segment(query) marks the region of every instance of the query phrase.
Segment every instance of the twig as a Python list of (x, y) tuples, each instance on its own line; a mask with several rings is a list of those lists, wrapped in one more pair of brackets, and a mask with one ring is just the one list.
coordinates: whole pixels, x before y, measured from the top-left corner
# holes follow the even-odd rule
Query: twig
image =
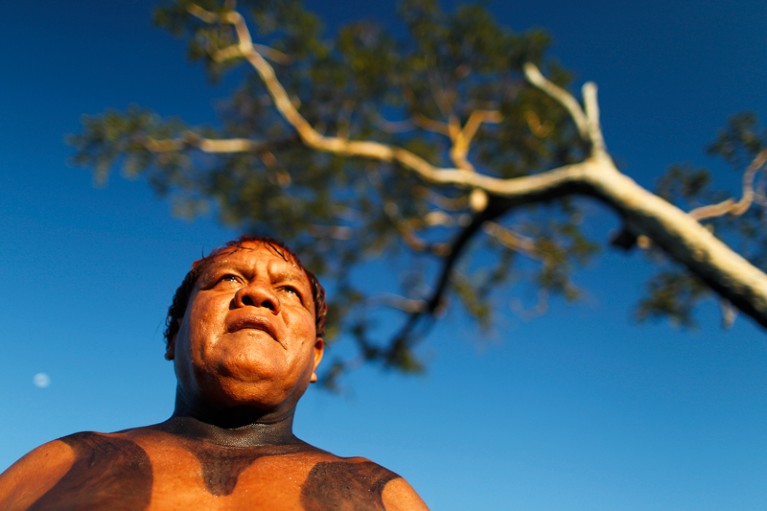
[(767, 149), (763, 149), (754, 158), (744, 173), (742, 181), (742, 196), (740, 200), (736, 201), (731, 197), (719, 203), (700, 207), (690, 211), (689, 215), (698, 220), (716, 217), (720, 217), (725, 215), (742, 216), (750, 207), (755, 199), (754, 182), (758, 173), (767, 162)]
[(531, 63), (526, 63), (523, 68), (524, 74), (527, 80), (542, 91), (561, 104), (568, 112), (576, 125), (579, 133), (584, 140), (589, 141), (590, 133), (588, 119), (578, 102), (565, 90), (545, 78), (537, 67)]
[(271, 65), (258, 53), (253, 45), (244, 19), (238, 13), (229, 13), (219, 16), (197, 7), (196, 9), (190, 8), (190, 13), (204, 20), (213, 19), (224, 21), (234, 26), (239, 39), (239, 46), (244, 56), (257, 72), (266, 86), (277, 110), (290, 125), (295, 129), (302, 140), (308, 147), (326, 152), (366, 158), (386, 162), (395, 162), (414, 172), (426, 181), (438, 184), (450, 184), (467, 188), (478, 188), (497, 195), (528, 195), (543, 192), (580, 179), (578, 173), (579, 165), (566, 166), (551, 170), (544, 175), (534, 175), (508, 180), (470, 172), (461, 169), (436, 167), (421, 157), (406, 149), (373, 141), (355, 141), (336, 137), (320, 135), (300, 113), (277, 78)]
[(147, 150), (158, 153), (169, 152), (174, 152), (187, 147), (195, 147), (207, 153), (223, 153), (252, 152), (261, 150), (265, 148), (266, 144), (248, 139), (242, 138), (213, 139), (202, 137), (192, 132), (185, 132), (181, 137), (174, 139), (169, 139), (159, 140), (148, 136), (143, 143)]
[(495, 222), (486, 222), (483, 228), (484, 232), (497, 240), (506, 247), (514, 251), (523, 253), (531, 258), (538, 259), (536, 249), (535, 242), (531, 239), (515, 233)]
[(498, 123), (503, 119), (499, 111), (492, 110), (476, 110), (471, 113), (465, 125), (461, 128), (456, 124), (455, 128), (449, 131), (452, 144), (450, 151), (451, 158), (457, 168), (472, 172), (476, 172), (475, 168), (468, 160), (468, 154), (470, 147), (472, 141), (482, 124), (487, 122)]
[(426, 302), (422, 299), (413, 299), (391, 294), (383, 294), (369, 299), (367, 300), (368, 304), (372, 306), (383, 305), (391, 307), (410, 314), (414, 314), (422, 312), (426, 306)]
[(588, 139), (591, 143), (592, 147), (592, 154), (597, 153), (602, 154), (606, 152), (606, 149), (600, 123), (600, 112), (597, 97), (597, 86), (592, 82), (586, 82), (582, 88), (587, 123), (588, 135)]
[[(211, 20), (228, 23), (234, 26), (243, 55), (264, 83), (277, 111), (296, 132), (301, 141), (309, 148), (324, 152), (397, 164), (429, 183), (483, 191), (496, 196), (528, 202), (538, 200), (542, 197), (552, 197), (560, 193), (571, 193), (573, 187), (583, 185), (596, 168), (613, 168), (613, 164), (606, 155), (595, 155), (589, 160), (548, 170), (542, 173), (508, 179), (470, 172), (460, 168), (437, 167), (418, 155), (404, 148), (375, 141), (356, 141), (334, 136), (324, 136), (303, 117), (275, 74), (274, 70), (253, 45), (248, 29), (241, 14), (229, 12), (218, 15), (194, 5), (188, 11), (203, 20)], [(578, 123), (584, 126), (583, 132), (587, 134), (585, 116), (576, 103), (573, 114)], [(249, 143), (240, 143), (231, 149), (248, 150)], [(534, 76), (538, 68), (528, 66), (528, 75)]]
[(597, 97), (597, 86), (591, 82), (584, 83), (582, 90), (585, 111), (574, 97), (568, 92), (544, 77), (538, 68), (533, 63), (526, 63), (523, 68), (526, 79), (533, 85), (561, 104), (569, 113), (582, 139), (590, 144), (592, 157), (606, 155), (606, 149), (599, 119), (599, 109)]

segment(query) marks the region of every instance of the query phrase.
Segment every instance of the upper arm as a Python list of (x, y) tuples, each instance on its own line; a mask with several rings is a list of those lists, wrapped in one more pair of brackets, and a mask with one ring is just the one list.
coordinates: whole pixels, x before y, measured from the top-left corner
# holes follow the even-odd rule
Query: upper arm
[(399, 477), (388, 482), (384, 488), (382, 498), (384, 506), (387, 511), (417, 511), (422, 510), (429, 511), (425, 503), (405, 479)]
[(0, 475), (0, 509), (7, 510), (17, 510), (26, 509), (57, 483), (72, 465), (74, 461), (73, 449), (63, 442), (57, 440), (45, 444), (35, 449), (23, 457)]

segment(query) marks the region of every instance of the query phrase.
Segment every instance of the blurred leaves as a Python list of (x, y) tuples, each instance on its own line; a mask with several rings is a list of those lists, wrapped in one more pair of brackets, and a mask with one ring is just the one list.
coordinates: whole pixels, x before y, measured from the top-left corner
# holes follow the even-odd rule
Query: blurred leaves
[(695, 327), (697, 323), (693, 313), (695, 306), (709, 291), (700, 281), (686, 273), (671, 271), (662, 271), (650, 279), (647, 288), (647, 296), (641, 300), (637, 310), (637, 318), (641, 321), (656, 318), (668, 318), (673, 324), (683, 327)]
[[(731, 182), (716, 175), (707, 169), (694, 168), (686, 164), (674, 165), (658, 180), (657, 193), (664, 198), (693, 213), (708, 205), (735, 203), (748, 194), (753, 194), (753, 201), (742, 212), (736, 208), (729, 210), (723, 208), (721, 213), (701, 220), (712, 232), (725, 241), (758, 268), (767, 272), (767, 204), (765, 192), (766, 181), (764, 165), (755, 165), (761, 152), (767, 147), (767, 130), (759, 128), (756, 116), (752, 113), (741, 113), (733, 116), (708, 149), (710, 155), (722, 158), (741, 178), (741, 189), (717, 186), (717, 181)], [(701, 299), (713, 293), (683, 269), (671, 265), (657, 251), (650, 249), (649, 256), (662, 268), (648, 283), (645, 296), (640, 303), (637, 313), (638, 319), (667, 318), (680, 326), (695, 326), (694, 307)]]
[[(542, 30), (516, 34), (500, 24), (482, 4), (469, 4), (445, 13), (435, 0), (402, 0), (398, 9), (401, 25), (382, 26), (370, 21), (350, 23), (326, 35), (321, 20), (298, 0), (178, 0), (165, 2), (155, 11), (155, 23), (188, 42), (188, 58), (202, 63), (213, 81), (230, 72), (233, 85), (216, 126), (197, 127), (136, 107), (83, 118), (83, 131), (69, 140), (76, 149), (75, 162), (92, 168), (97, 181), (103, 183), (113, 169), (120, 168), (127, 177), (145, 177), (158, 193), (169, 196), (177, 213), (186, 216), (213, 210), (226, 225), (283, 239), (292, 245), (333, 290), (328, 336), (351, 340), (358, 356), (327, 363), (326, 384), (333, 388), (346, 370), (367, 362), (410, 373), (425, 369), (413, 348), (439, 314), (467, 314), (482, 328), (490, 328), (498, 297), (526, 284), (571, 301), (581, 295), (572, 273), (599, 249), (582, 231), (583, 213), (578, 199), (540, 205), (491, 203), (484, 212), (470, 207), (471, 190), (428, 185), (396, 165), (320, 153), (307, 148), (274, 107), (261, 80), (243, 60), (232, 25), (222, 20), (238, 11), (245, 17), (258, 51), (273, 64), (277, 77), (304, 118), (322, 133), (352, 140), (372, 140), (405, 148), (439, 166), (453, 166), (453, 134), (478, 110), (494, 111), (501, 122), (482, 123), (466, 156), (478, 173), (504, 178), (523, 177), (584, 159), (587, 149), (561, 106), (522, 79), (521, 68), (524, 62), (535, 62), (558, 86), (569, 87), (570, 74), (545, 55), (551, 39)], [(681, 324), (691, 324), (688, 307), (704, 293), (678, 275), (663, 274), (650, 284), (651, 297), (640, 305), (640, 317), (670, 316)], [(737, 166), (762, 146), (765, 134), (757, 132), (755, 120), (747, 115), (736, 118), (711, 149)], [(679, 166), (659, 182), (659, 194), (687, 205), (711, 199), (709, 173)], [(243, 142), (237, 151), (211, 151), (211, 145), (224, 139)], [(760, 216), (738, 235), (761, 240)], [(388, 318), (399, 309), (406, 324), (399, 330)], [(386, 278), (370, 278), (370, 267), (393, 272)], [(371, 312), (384, 303), (395, 306), (381, 316)], [(479, 229), (492, 220), (495, 231)], [(444, 289), (439, 285), (440, 275), (448, 276)], [(400, 297), (396, 300), (380, 300), (381, 295)]]

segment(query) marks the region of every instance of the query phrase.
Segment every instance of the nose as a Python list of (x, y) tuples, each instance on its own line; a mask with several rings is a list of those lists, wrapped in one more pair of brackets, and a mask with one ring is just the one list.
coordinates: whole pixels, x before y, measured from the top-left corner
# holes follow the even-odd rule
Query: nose
[(247, 285), (239, 289), (235, 296), (235, 305), (238, 307), (244, 307), (248, 306), (265, 308), (269, 310), (274, 314), (279, 313), (281, 306), (279, 299), (269, 286), (256, 282), (252, 282)]

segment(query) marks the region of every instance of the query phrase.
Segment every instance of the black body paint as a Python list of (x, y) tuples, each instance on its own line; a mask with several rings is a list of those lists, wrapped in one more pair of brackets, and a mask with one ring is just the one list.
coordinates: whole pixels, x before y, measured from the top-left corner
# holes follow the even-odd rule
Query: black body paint
[(385, 510), (382, 499), (383, 488), (388, 482), (400, 476), (374, 463), (369, 462), (321, 462), (314, 466), (302, 487), (301, 503), (306, 511), (324, 511), (328, 510), (341, 511), (364, 511)]
[[(73, 465), (59, 481), (30, 507), (29, 511), (65, 511), (105, 509), (112, 511), (134, 511), (146, 509), (150, 503), (153, 485), (152, 466), (147, 453), (133, 441), (87, 432), (61, 438), (74, 450), (75, 458)], [(384, 510), (382, 495), (385, 484), (399, 476), (369, 461), (357, 462), (318, 462), (312, 469), (301, 487), (301, 505), (307, 511), (365, 511)], [(190, 471), (200, 470), (206, 488), (212, 496), (227, 496), (233, 493), (242, 472), (260, 458), (300, 453), (319, 452), (316, 448), (300, 441), (286, 445), (247, 447), (223, 446), (197, 440), (177, 437), (185, 449), (194, 455), (200, 463), (199, 467), (189, 466)], [(254, 503), (258, 503), (258, 495), (253, 495)]]
[(152, 485), (152, 471), (149, 458), (143, 449), (131, 441), (86, 432), (73, 435), (60, 439), (74, 449), (76, 458), (71, 468), (56, 484), (30, 507), (28, 511), (107, 509), (114, 511), (146, 509), (150, 502)]
[(217, 446), (209, 447), (198, 445), (198, 447), (190, 449), (198, 459), (201, 465), (204, 484), (209, 492), (216, 496), (224, 496), (229, 495), (234, 491), (240, 474), (260, 456), (249, 453), (243, 453), (238, 449), (225, 449)]
[(293, 444), (277, 446), (257, 447), (229, 447), (192, 441), (184, 442), (184, 447), (194, 454), (201, 464), (203, 481), (210, 494), (217, 496), (224, 496), (232, 494), (236, 486), (240, 474), (258, 459), (265, 456), (279, 456), (307, 450), (308, 444)]

